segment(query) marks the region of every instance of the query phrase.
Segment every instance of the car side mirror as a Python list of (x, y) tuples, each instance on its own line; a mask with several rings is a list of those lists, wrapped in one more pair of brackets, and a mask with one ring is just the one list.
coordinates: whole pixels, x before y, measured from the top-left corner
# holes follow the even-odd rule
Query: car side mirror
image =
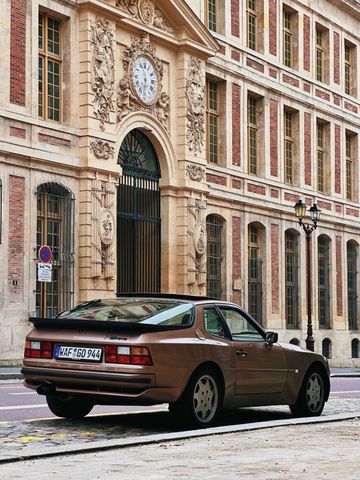
[(277, 343), (278, 341), (278, 333), (272, 332), (273, 331), (269, 331), (267, 332), (266, 333), (265, 340), (270, 344)]

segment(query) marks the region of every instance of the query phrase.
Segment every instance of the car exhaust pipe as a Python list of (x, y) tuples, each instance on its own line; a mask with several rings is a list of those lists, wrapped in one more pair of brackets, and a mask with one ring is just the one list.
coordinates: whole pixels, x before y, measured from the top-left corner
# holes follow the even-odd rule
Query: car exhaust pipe
[(42, 383), (36, 388), (36, 392), (41, 395), (47, 395), (54, 394), (56, 390), (55, 386), (53, 384), (49, 383)]

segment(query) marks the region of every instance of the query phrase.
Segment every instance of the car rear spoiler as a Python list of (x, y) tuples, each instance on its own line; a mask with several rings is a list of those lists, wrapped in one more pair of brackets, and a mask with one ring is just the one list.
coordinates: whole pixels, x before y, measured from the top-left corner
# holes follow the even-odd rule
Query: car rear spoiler
[(122, 331), (155, 332), (162, 331), (177, 330), (189, 328), (192, 324), (176, 325), (155, 325), (147, 323), (131, 322), (122, 322), (110, 320), (96, 320), (82, 319), (60, 318), (34, 317), (30, 317), (29, 320), (36, 328), (43, 329), (71, 329), (82, 330), (86, 329), (91, 330), (115, 330)]

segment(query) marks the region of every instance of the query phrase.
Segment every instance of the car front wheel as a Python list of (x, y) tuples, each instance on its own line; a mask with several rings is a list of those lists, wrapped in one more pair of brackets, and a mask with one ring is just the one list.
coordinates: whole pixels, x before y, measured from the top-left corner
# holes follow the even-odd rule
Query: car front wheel
[(301, 416), (318, 416), (322, 413), (325, 403), (325, 383), (324, 376), (320, 371), (313, 369), (308, 372), (305, 377), (301, 387), (295, 404), (290, 406), (290, 409), (294, 416), (300, 417)]
[(206, 428), (213, 424), (219, 411), (221, 395), (218, 377), (212, 370), (203, 369), (194, 374), (185, 390), (181, 399), (177, 402), (170, 405), (170, 411), (176, 415), (178, 421), (184, 422), (187, 425)]
[(57, 416), (72, 419), (79, 419), (84, 417), (93, 409), (93, 404), (86, 399), (69, 397), (64, 397), (56, 395), (46, 395), (47, 404), (52, 413)]

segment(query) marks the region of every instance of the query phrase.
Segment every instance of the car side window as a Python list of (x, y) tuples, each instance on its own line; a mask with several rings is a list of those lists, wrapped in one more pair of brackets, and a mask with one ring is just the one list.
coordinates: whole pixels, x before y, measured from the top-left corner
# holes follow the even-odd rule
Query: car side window
[(219, 307), (221, 312), (224, 317), (231, 334), (234, 341), (264, 341), (264, 337), (262, 335), (255, 327), (249, 319), (242, 315), (240, 311), (235, 310), (231, 308)]
[(215, 308), (204, 308), (204, 327), (207, 332), (212, 335), (223, 338), (227, 338), (223, 322), (220, 315)]

